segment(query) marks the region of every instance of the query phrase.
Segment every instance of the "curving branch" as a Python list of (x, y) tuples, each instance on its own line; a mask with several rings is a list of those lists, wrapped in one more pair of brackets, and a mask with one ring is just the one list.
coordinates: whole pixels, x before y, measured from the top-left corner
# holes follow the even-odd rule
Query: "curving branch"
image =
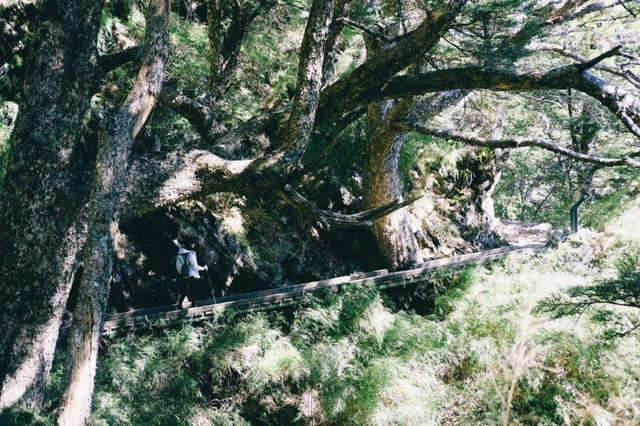
[(279, 194), (297, 209), (307, 216), (322, 223), (327, 226), (363, 226), (365, 227), (372, 226), (374, 220), (378, 219), (417, 201), (420, 197), (411, 198), (407, 200), (397, 199), (378, 207), (353, 214), (344, 214), (321, 209), (305, 198), (295, 190), (290, 185), (286, 185), (283, 193)]
[(640, 155), (640, 149), (627, 156), (619, 158), (601, 157), (578, 152), (567, 148), (551, 141), (542, 139), (522, 138), (485, 139), (472, 134), (459, 132), (452, 130), (431, 127), (423, 123), (414, 122), (405, 126), (406, 130), (434, 136), (445, 139), (460, 141), (471, 145), (493, 149), (502, 148), (518, 148), (530, 146), (540, 148), (577, 160), (595, 164), (602, 167), (623, 166), (640, 167), (640, 160), (634, 157)]
[[(393, 76), (380, 91), (374, 92), (362, 93), (356, 102), (360, 105), (384, 99), (406, 97), (418, 94), (458, 89), (485, 89), (497, 91), (523, 91), (560, 89), (565, 90), (570, 88), (578, 90), (594, 98), (617, 116), (632, 134), (640, 138), (640, 100), (633, 94), (586, 71), (579, 64), (559, 67), (543, 73), (517, 73), (496, 69), (489, 69), (476, 66), (446, 69), (411, 75)], [(592, 67), (598, 64), (593, 60), (588, 63)], [(606, 55), (600, 55), (597, 59), (603, 60)], [(340, 108), (337, 104), (331, 108)]]

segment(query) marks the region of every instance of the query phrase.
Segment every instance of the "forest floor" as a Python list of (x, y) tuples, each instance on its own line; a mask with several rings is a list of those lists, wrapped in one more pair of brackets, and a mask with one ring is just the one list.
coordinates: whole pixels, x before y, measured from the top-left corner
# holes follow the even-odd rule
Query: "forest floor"
[[(640, 339), (637, 333), (613, 339), (605, 333), (609, 326), (603, 311), (556, 319), (538, 312), (541, 300), (555, 300), (568, 289), (617, 278), (621, 263), (638, 262), (640, 251), (640, 199), (600, 232), (584, 229), (556, 247), (537, 256), (515, 255), (499, 262), (438, 275), (433, 281), (409, 293), (380, 293), (374, 289), (351, 289), (323, 298), (310, 297), (288, 311), (230, 317), (223, 326), (189, 327), (105, 340), (97, 372), (92, 424), (186, 424), (207, 425), (230, 424), (499, 424), (508, 419), (511, 424), (638, 424), (640, 420)], [(51, 407), (55, 406), (63, 373), (63, 358), (59, 358), (51, 378)], [(634, 318), (638, 311), (618, 309), (612, 313)]]

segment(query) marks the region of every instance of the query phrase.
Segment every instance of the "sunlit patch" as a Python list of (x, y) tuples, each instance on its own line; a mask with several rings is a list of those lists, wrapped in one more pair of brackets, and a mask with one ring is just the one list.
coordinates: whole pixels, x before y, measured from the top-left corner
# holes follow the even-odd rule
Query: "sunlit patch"
[(239, 208), (233, 207), (227, 211), (222, 219), (224, 229), (229, 233), (238, 236), (243, 236), (247, 233), (244, 224), (244, 220), (241, 212)]
[(360, 323), (360, 326), (366, 333), (374, 335), (378, 341), (381, 341), (386, 331), (392, 324), (394, 320), (394, 316), (382, 303), (381, 299), (377, 298), (372, 304), (368, 306), (367, 310)]

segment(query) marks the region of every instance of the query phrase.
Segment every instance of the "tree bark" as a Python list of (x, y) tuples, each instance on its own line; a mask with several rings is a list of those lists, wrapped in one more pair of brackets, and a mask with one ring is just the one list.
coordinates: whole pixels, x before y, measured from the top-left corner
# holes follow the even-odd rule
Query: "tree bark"
[[(402, 199), (403, 195), (401, 179), (398, 168), (401, 149), (407, 137), (407, 133), (403, 132), (399, 124), (416, 115), (420, 115), (421, 120), (429, 120), (450, 104), (459, 99), (457, 95), (446, 94), (417, 102), (412, 96), (400, 100), (392, 99), (370, 104), (367, 110), (366, 123), (367, 141), (363, 169), (363, 197), (365, 209), (376, 208), (397, 199)], [(372, 230), (380, 251), (389, 269), (397, 269), (405, 268), (424, 262), (418, 236), (423, 234), (417, 217), (411, 215), (407, 209), (400, 209), (373, 222)], [(393, 22), (385, 28), (381, 37), (369, 35), (365, 36), (368, 57), (374, 59), (392, 47), (393, 36), (399, 34), (401, 22)]]
[(162, 85), (168, 52), (169, 0), (150, 0), (145, 44), (147, 51), (133, 87), (124, 103), (115, 116), (107, 138), (101, 141), (96, 162), (96, 173), (90, 203), (89, 232), (83, 254), (84, 271), (80, 281), (79, 296), (74, 315), (69, 344), (71, 365), (68, 385), (61, 399), (58, 423), (62, 425), (83, 425), (90, 413), (100, 333), (107, 305), (114, 254), (114, 236), (118, 229), (117, 209), (125, 187), (130, 156), (134, 140), (154, 106)]
[(43, 3), (27, 66), (23, 97), (12, 139), (9, 163), (3, 184), (0, 211), (0, 228), (3, 232), (0, 248), (0, 325), (0, 409), (20, 403), (36, 408), (41, 403), (45, 384), (50, 370), (61, 318), (68, 296), (76, 265), (76, 256), (82, 245), (85, 235), (83, 209), (89, 191), (84, 182), (88, 159), (82, 157), (78, 135), (88, 108), (97, 67), (96, 43), (102, 2), (84, 0), (52, 1)]
[[(399, 131), (395, 123), (395, 119), (405, 119), (412, 100), (399, 101), (390, 100), (370, 105), (367, 114), (367, 143), (363, 171), (363, 196), (365, 208), (369, 209), (378, 207), (395, 199), (402, 199), (402, 189), (398, 170), (399, 154), (407, 135)], [(423, 259), (420, 254), (420, 248), (415, 236), (416, 229), (407, 213), (405, 208), (373, 221), (373, 233), (388, 267), (397, 269), (414, 264), (422, 263)]]
[[(422, 118), (427, 120), (440, 112), (438, 106), (432, 105), (417, 104), (411, 96), (400, 100), (391, 99), (369, 105), (366, 119), (367, 143), (363, 171), (363, 196), (365, 208), (369, 209), (378, 207), (396, 199), (402, 199), (402, 186), (398, 168), (401, 149), (407, 137), (398, 124), (406, 121), (413, 109), (421, 109)], [(407, 209), (401, 209), (374, 221), (372, 230), (381, 253), (389, 268), (394, 269), (406, 268), (423, 262), (420, 245), (417, 238), (422, 232), (416, 218), (411, 215)], [(394, 49), (393, 40), (400, 32), (403, 23), (396, 17), (384, 28), (380, 36), (368, 34), (365, 37), (368, 58), (375, 62), (377, 57), (386, 55)], [(382, 8), (391, 11), (395, 5), (381, 4)], [(412, 59), (417, 67), (420, 55)]]

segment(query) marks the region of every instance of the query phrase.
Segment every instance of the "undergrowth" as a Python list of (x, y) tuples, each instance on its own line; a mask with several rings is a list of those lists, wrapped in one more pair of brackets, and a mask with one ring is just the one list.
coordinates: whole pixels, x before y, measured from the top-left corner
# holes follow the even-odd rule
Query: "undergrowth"
[[(451, 279), (455, 286), (421, 302), (430, 305), (423, 315), (399, 309), (390, 297), (370, 287), (352, 288), (322, 297), (308, 296), (285, 317), (278, 313), (259, 313), (243, 316), (228, 316), (221, 324), (164, 331), (161, 335), (136, 335), (105, 340), (96, 379), (92, 425), (134, 424), (143, 425), (190, 424), (449, 424), (453, 423), (494, 424), (634, 424), (640, 420), (640, 356), (637, 333), (613, 339), (603, 338), (606, 325), (590, 316), (553, 318), (535, 309), (540, 302), (577, 286), (585, 287), (616, 279), (619, 270), (631, 272), (629, 254), (640, 247), (640, 239), (621, 225), (637, 222), (638, 203), (602, 233), (583, 231), (557, 247), (535, 257), (520, 254), (455, 275), (447, 274), (434, 278), (434, 288)], [(59, 377), (60, 360), (52, 377)]]

